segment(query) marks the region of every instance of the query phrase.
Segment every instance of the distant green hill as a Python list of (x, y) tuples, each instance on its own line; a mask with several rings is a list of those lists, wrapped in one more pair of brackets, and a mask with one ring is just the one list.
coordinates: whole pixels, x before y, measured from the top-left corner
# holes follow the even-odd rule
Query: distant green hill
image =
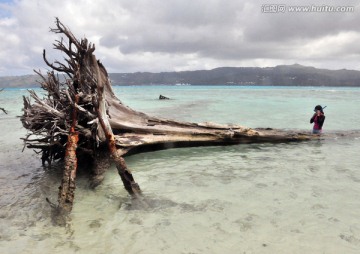
[[(163, 85), (189, 84), (194, 85), (249, 85), (272, 86), (335, 86), (360, 87), (360, 71), (343, 69), (341, 70), (335, 70), (319, 69), (296, 64), (294, 65), (284, 65), (273, 67), (260, 68), (256, 67), (223, 67), (210, 70), (185, 71), (181, 72), (169, 72), (153, 73), (147, 72), (125, 73), (110, 73), (109, 76), (113, 85)], [(40, 79), (37, 75), (0, 77), (0, 87), (29, 87), (40, 86), (36, 81)]]
[(350, 87), (360, 86), (360, 71), (350, 70), (337, 70), (317, 69), (296, 64), (294, 65), (284, 65), (280, 66), (263, 68), (247, 67), (225, 67), (207, 70), (176, 72), (150, 73), (146, 72), (130, 73), (115, 73), (109, 74), (114, 85), (136, 85), (159, 84), (173, 84), (210, 85), (249, 85), (272, 86), (352, 86)]
[(15, 88), (19, 87), (26, 88), (34, 87), (38, 87), (40, 86), (37, 82), (36, 80), (40, 80), (40, 78), (36, 75), (25, 75), (21, 76), (8, 76), (0, 77), (0, 88), (12, 87)]

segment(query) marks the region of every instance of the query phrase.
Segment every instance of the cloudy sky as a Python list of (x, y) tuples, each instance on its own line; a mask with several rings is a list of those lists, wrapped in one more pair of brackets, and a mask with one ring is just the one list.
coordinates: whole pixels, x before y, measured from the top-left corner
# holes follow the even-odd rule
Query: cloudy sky
[[(33, 69), (46, 70), (42, 57), (42, 50), (46, 48), (49, 60), (62, 59), (52, 48), (52, 43), (60, 36), (49, 32), (49, 28), (54, 26), (56, 16), (79, 38), (86, 37), (96, 45), (95, 55), (101, 60), (109, 72), (127, 72), (148, 71), (153, 72), (210, 69), (222, 66), (263, 67), (297, 63), (319, 68), (338, 69), (346, 68), (360, 70), (360, 0), (229, 0), (60, 0), (0, 0), (0, 76), (33, 74)], [(290, 11), (291, 6), (323, 6), (334, 7), (347, 6), (354, 7), (353, 11), (331, 12), (326, 11), (294, 12)], [(274, 7), (273, 3), (282, 5)]]

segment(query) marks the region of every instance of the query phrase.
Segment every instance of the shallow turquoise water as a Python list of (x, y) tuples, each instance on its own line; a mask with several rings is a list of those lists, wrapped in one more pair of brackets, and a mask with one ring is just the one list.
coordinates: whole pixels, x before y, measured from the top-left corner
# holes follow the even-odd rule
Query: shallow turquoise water
[[(5, 90), (0, 95), (0, 106), (9, 110), (9, 115), (0, 114), (0, 162), (0, 253), (238, 253), (358, 253), (360, 246), (360, 201), (357, 196), (360, 190), (360, 174), (358, 170), (360, 147), (360, 137), (323, 140), (294, 144), (253, 144), (219, 147), (181, 148), (140, 154), (125, 158), (144, 192), (143, 200), (132, 200), (125, 191), (115, 169), (111, 168), (106, 174), (105, 182), (94, 191), (88, 188), (87, 176), (79, 172), (76, 199), (70, 228), (53, 227), (50, 217), (50, 208), (45, 201), (45, 197), (56, 200), (62, 168), (43, 168), (37, 155), (27, 149), (21, 154), (22, 146), (20, 138), (26, 133), (16, 116), (21, 114), (22, 103), (21, 96), (26, 90)], [(327, 105), (324, 131), (360, 129), (360, 119), (357, 112), (360, 108), (360, 88), (339, 88), (237, 87), (153, 86), (149, 87), (116, 87), (115, 91), (125, 104), (135, 109), (157, 116), (195, 122), (210, 121), (224, 123), (236, 123), (251, 127), (268, 127), (310, 130), (309, 119), (316, 104)], [(157, 100), (160, 93), (173, 99), (168, 101)]]
[[(360, 119), (358, 115), (360, 100), (360, 88), (298, 87), (264, 87), (200, 86), (196, 87), (180, 86), (156, 86), (145, 88), (139, 87), (117, 87), (115, 91), (125, 104), (145, 112), (156, 115), (189, 121), (212, 121), (222, 123), (237, 123), (251, 127), (267, 127), (297, 129), (312, 129), (308, 121), (312, 115), (314, 106), (320, 104), (327, 107), (325, 112), (328, 119), (325, 124), (325, 130), (339, 130), (360, 129)], [(172, 98), (174, 100), (157, 101), (159, 94)]]

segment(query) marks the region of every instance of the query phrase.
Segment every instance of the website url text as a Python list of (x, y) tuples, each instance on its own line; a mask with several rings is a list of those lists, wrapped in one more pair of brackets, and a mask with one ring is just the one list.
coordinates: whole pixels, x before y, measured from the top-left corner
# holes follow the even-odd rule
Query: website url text
[(356, 7), (352, 6), (340, 6), (322, 5), (318, 5), (296, 6), (288, 6), (284, 4), (266, 4), (262, 5), (261, 10), (264, 13), (280, 13), (291, 12), (295, 13), (300, 12), (304, 12), (313, 13), (311, 12), (320, 13), (334, 13), (338, 12), (342, 13), (349, 12), (354, 12)]

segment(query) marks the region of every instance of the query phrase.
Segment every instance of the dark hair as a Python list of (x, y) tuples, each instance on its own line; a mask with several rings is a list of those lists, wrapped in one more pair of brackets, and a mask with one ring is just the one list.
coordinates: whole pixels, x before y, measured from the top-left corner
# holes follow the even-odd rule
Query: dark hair
[(324, 114), (323, 109), (323, 107), (321, 105), (317, 105), (316, 107), (315, 105), (314, 111), (317, 112), (315, 111), (320, 110), (322, 114), (323, 112)]

